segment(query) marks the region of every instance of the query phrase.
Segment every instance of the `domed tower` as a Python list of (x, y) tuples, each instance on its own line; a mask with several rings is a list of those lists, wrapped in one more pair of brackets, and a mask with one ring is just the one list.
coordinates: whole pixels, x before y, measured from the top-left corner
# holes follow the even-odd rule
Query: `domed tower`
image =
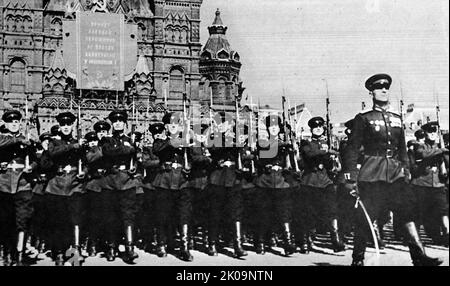
[(201, 53), (199, 65), (199, 69), (202, 76), (202, 80), (200, 84), (200, 100), (204, 102), (210, 101), (212, 91), (213, 105), (218, 108), (230, 110), (234, 109), (236, 97), (240, 101), (244, 89), (240, 80), (239, 76), (241, 65), (239, 53), (232, 49), (226, 37), (227, 26), (224, 25), (221, 18), (219, 9), (217, 9), (215, 19), (212, 25), (208, 27), (210, 36)]

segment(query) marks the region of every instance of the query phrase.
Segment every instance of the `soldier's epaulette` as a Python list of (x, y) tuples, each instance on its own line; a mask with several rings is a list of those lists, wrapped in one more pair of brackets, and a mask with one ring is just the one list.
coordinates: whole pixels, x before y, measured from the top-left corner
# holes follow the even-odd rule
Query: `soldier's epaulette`
[(360, 112), (360, 114), (365, 114), (370, 112), (374, 110), (371, 108), (370, 109), (366, 109)]
[(396, 110), (392, 109), (388, 109), (388, 112), (398, 116), (400, 116), (400, 113)]

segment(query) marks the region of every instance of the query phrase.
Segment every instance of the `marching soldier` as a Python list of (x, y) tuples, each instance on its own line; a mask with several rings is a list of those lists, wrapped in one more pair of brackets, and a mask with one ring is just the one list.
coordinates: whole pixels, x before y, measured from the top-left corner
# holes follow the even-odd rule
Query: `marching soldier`
[(88, 171), (88, 178), (85, 187), (87, 194), (89, 209), (89, 215), (88, 219), (89, 223), (89, 231), (90, 239), (88, 247), (88, 255), (93, 257), (97, 255), (98, 250), (104, 247), (105, 239), (102, 235), (108, 231), (105, 227), (105, 220), (110, 214), (105, 212), (108, 208), (104, 206), (108, 201), (107, 192), (105, 189), (105, 178), (107, 169), (107, 165), (104, 159), (102, 150), (99, 143), (102, 138), (108, 135), (111, 125), (105, 121), (97, 121), (93, 127), (94, 131), (86, 134), (85, 139), (89, 147), (86, 156)]
[[(337, 204), (339, 228), (342, 235), (344, 241), (344, 234), (350, 234), (352, 230), (354, 223), (354, 197), (349, 194), (345, 187), (345, 181), (344, 174), (341, 170), (338, 175), (336, 179), (337, 185)], [(347, 137), (346, 139), (341, 141), (339, 147), (339, 154), (340, 158), (343, 158), (348, 141), (352, 135), (353, 123), (353, 118), (344, 124), (346, 128), (345, 133)], [(363, 160), (362, 149), (361, 151), (359, 162)]]
[(0, 136), (0, 245), (3, 245), (3, 264), (7, 266), (15, 263), (19, 266), (25, 265), (24, 258), (26, 236), (29, 229), (29, 225), (32, 213), (32, 179), (31, 174), (37, 165), (34, 158), (32, 158), (31, 142), (18, 132), (20, 131), (22, 115), (18, 110), (8, 110), (3, 114), (2, 119), (5, 123), (5, 130)]
[[(368, 79), (365, 85), (373, 99), (373, 109), (358, 114), (354, 119), (354, 127), (345, 152), (344, 161), (344, 172), (347, 190), (354, 193), (357, 188), (359, 198), (364, 203), (370, 217), (374, 218), (379, 213), (381, 204), (387, 202), (393, 211), (396, 218), (403, 222), (407, 232), (411, 257), (414, 265), (439, 265), (443, 262), (436, 258), (427, 257), (414, 222), (414, 195), (407, 182), (409, 178), (408, 161), (404, 134), (401, 118), (399, 114), (389, 111), (389, 89), (393, 80), (388, 74), (376, 74)], [(356, 219), (356, 226), (352, 266), (363, 266), (366, 244), (369, 238), (368, 223), (360, 207)], [(359, 171), (357, 168), (360, 146), (364, 147), (364, 160)]]
[(237, 171), (238, 178), (241, 182), (243, 197), (243, 203), (244, 213), (243, 224), (244, 228), (243, 235), (243, 240), (245, 241), (254, 229), (254, 223), (257, 218), (253, 217), (253, 199), (257, 188), (253, 182), (257, 174), (256, 165), (256, 144), (253, 151), (249, 143), (249, 138), (252, 134), (249, 134), (249, 126), (243, 125), (239, 128), (235, 128), (238, 147), (241, 158), (242, 169)]
[(38, 166), (36, 172), (36, 183), (33, 189), (33, 207), (34, 211), (33, 216), (33, 233), (35, 237), (35, 247), (39, 253), (44, 253), (47, 247), (48, 234), (46, 224), (49, 215), (46, 207), (45, 198), (45, 190), (48, 180), (48, 172), (50, 172), (52, 167), (52, 163), (48, 153), (49, 142), (53, 139), (51, 133), (44, 133), (39, 136), (40, 142), (40, 147), (37, 152), (37, 156)]
[(209, 236), (208, 255), (213, 256), (217, 256), (217, 244), (219, 237), (219, 227), (223, 221), (226, 233), (230, 228), (233, 234), (234, 254), (237, 258), (249, 255), (242, 247), (242, 229), (241, 224), (243, 217), (243, 206), (242, 187), (236, 173), (238, 169), (236, 165), (238, 158), (239, 149), (236, 148), (235, 135), (232, 129), (232, 118), (227, 117), (224, 111), (216, 115), (216, 122), (217, 130), (214, 130), (213, 137), (214, 135), (213, 144), (210, 150), (213, 165), (208, 188), (208, 202), (209, 206), (208, 215), (208, 234)]
[[(120, 110), (115, 110), (110, 113), (108, 118), (112, 124), (112, 136), (105, 136), (99, 141), (107, 171), (105, 178), (104, 190), (102, 192), (105, 201), (103, 207), (105, 207), (104, 214), (108, 214), (103, 220), (106, 230), (107, 248), (106, 255), (107, 261), (114, 261), (117, 253), (120, 233), (125, 234), (125, 252), (123, 258), (124, 262), (131, 263), (138, 257), (134, 250), (134, 231), (136, 208), (136, 188), (139, 182), (135, 179), (136, 171), (135, 161), (136, 155), (136, 149), (132, 144), (131, 138), (125, 135), (125, 129), (128, 117), (126, 111)], [(122, 227), (123, 232), (119, 231)]]
[[(186, 166), (187, 147), (186, 140), (181, 135), (188, 136), (183, 132), (189, 132), (185, 129), (180, 113), (166, 113), (163, 118), (166, 130), (169, 136), (164, 140), (160, 139), (156, 139), (153, 146), (153, 153), (158, 156), (162, 169), (156, 176), (152, 186), (156, 188), (155, 195), (155, 211), (159, 235), (157, 251), (157, 257), (163, 257), (167, 256), (166, 243), (169, 243), (169, 248), (172, 248), (171, 239), (174, 227), (180, 227), (181, 238), (180, 259), (191, 262), (193, 258), (189, 251), (188, 244), (188, 224), (191, 218), (192, 199), (187, 186), (187, 174), (190, 170), (190, 166)], [(175, 215), (175, 219), (171, 218)]]
[[(54, 262), (56, 266), (61, 266), (70, 258), (65, 255), (69, 247), (72, 246), (74, 256), (80, 262), (84, 261), (79, 252), (79, 247), (80, 231), (84, 225), (82, 225), (82, 213), (84, 209), (83, 187), (85, 172), (84, 165), (80, 164), (80, 160), (85, 161), (85, 150), (83, 146), (83, 142), (76, 140), (73, 136), (74, 123), (76, 119), (75, 115), (69, 112), (64, 112), (57, 115), (56, 119), (60, 126), (60, 133), (61, 139), (54, 139), (50, 141), (48, 153), (53, 163), (52, 171), (45, 191), (47, 208), (49, 213), (49, 232), (51, 235), (51, 245)], [(80, 170), (80, 165), (84, 166)]]
[[(291, 221), (290, 206), (290, 199), (291, 187), (287, 182), (285, 176), (287, 168), (287, 155), (293, 150), (291, 145), (283, 141), (280, 137), (283, 133), (283, 125), (280, 118), (275, 115), (268, 115), (265, 120), (266, 128), (269, 135), (269, 140), (265, 142), (260, 141), (258, 146), (259, 152), (258, 171), (258, 175), (254, 182), (257, 187), (255, 202), (256, 211), (255, 215), (258, 219), (257, 224), (256, 238), (257, 242), (256, 253), (261, 254), (265, 253), (266, 240), (272, 228), (271, 221), (275, 220), (282, 226), (284, 245), (283, 245), (286, 257), (295, 253), (296, 247), (292, 240), (292, 237), (290, 225)], [(275, 212), (276, 218), (271, 217), (271, 212)]]
[[(305, 168), (302, 179), (302, 185), (305, 202), (306, 200), (305, 218), (306, 225), (303, 234), (310, 235), (312, 230), (320, 226), (328, 228), (331, 233), (331, 239), (334, 252), (345, 251), (345, 245), (341, 239), (338, 228), (336, 199), (337, 199), (334, 183), (328, 175), (333, 166), (331, 155), (339, 156), (339, 153), (333, 150), (327, 143), (327, 139), (325, 135), (325, 120), (321, 117), (315, 117), (308, 120), (308, 125), (311, 129), (312, 137), (310, 141), (303, 145), (301, 150), (305, 165)], [(306, 241), (312, 241), (307, 236)]]
[(444, 155), (450, 151), (446, 148), (440, 148), (437, 146), (438, 134), (438, 122), (429, 122), (421, 127), (425, 134), (425, 140), (424, 144), (416, 144), (414, 147), (414, 156), (417, 166), (416, 176), (412, 179), (411, 183), (415, 188), (418, 200), (420, 221), (422, 221), (428, 234), (435, 241), (439, 242), (441, 240), (440, 231), (440, 227), (443, 231), (442, 242), (448, 245), (449, 233), (448, 204), (446, 200), (445, 185), (446, 178), (442, 176), (440, 169), (439, 169), (444, 159)]
[(157, 228), (155, 217), (156, 216), (155, 209), (155, 187), (152, 185), (155, 178), (160, 171), (160, 161), (153, 151), (153, 145), (156, 140), (166, 140), (167, 137), (165, 127), (163, 123), (158, 122), (150, 125), (149, 130), (153, 138), (153, 142), (151, 146), (144, 146), (142, 154), (142, 166), (144, 170), (142, 186), (143, 186), (144, 195), (143, 218), (143, 228), (144, 250), (150, 252), (152, 247), (152, 243), (158, 244), (156, 234)]
[(192, 169), (189, 178), (188, 187), (190, 190), (192, 197), (192, 222), (193, 230), (191, 231), (191, 235), (195, 234), (196, 227), (202, 227), (203, 242), (207, 243), (206, 227), (207, 223), (207, 212), (208, 208), (206, 195), (209, 175), (212, 162), (211, 155), (207, 147), (210, 145), (210, 132), (209, 125), (205, 124), (198, 124), (193, 126), (193, 145), (191, 149), (192, 159)]

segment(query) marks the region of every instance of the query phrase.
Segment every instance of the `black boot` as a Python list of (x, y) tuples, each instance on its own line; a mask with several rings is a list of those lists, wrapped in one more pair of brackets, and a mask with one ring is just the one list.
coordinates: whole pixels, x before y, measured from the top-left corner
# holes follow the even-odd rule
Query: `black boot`
[(255, 250), (256, 254), (263, 255), (267, 252), (265, 250), (265, 246), (264, 242), (260, 241), (260, 242), (255, 243)]
[(16, 266), (27, 266), (27, 265), (24, 260), (24, 251), (21, 251), (16, 253)]
[(216, 246), (216, 242), (214, 241), (210, 241), (208, 244), (207, 254), (210, 256), (218, 256), (218, 252)]
[(18, 233), (17, 239), (16, 254), (15, 252), (16, 265), (19, 266), (25, 266), (24, 259), (24, 251), (26, 243), (26, 237), (24, 232), (22, 231)]
[(139, 256), (135, 253), (134, 249), (133, 238), (133, 230), (131, 226), (127, 226), (126, 231), (126, 241), (125, 252), (123, 258), (124, 262), (127, 263), (133, 263), (133, 261)]
[(303, 254), (309, 254), (310, 250), (310, 248), (308, 242), (308, 237), (310, 237), (306, 234), (301, 234), (299, 242), (300, 250), (299, 252)]
[(55, 266), (64, 266), (65, 261), (64, 256), (64, 254), (60, 253), (58, 253), (55, 257), (54, 262), (55, 260)]
[(331, 223), (331, 239), (333, 247), (333, 251), (336, 252), (340, 252), (345, 251), (346, 247), (346, 246), (340, 238), (338, 227), (337, 219), (333, 219)]
[(193, 257), (190, 252), (189, 249), (188, 229), (188, 225), (187, 224), (183, 224), (185, 225), (182, 225), (181, 239), (180, 254), (180, 259), (184, 261), (191, 262), (193, 261)]
[(164, 242), (159, 242), (157, 247), (156, 254), (158, 257), (162, 258), (167, 257), (167, 252), (166, 247)]
[(114, 243), (108, 243), (106, 248), (105, 255), (107, 261), (110, 262), (115, 261), (116, 255), (116, 247)]
[(46, 252), (47, 249), (46, 242), (44, 239), (41, 239), (37, 248), (38, 253), (40, 254)]
[(92, 239), (89, 244), (88, 250), (87, 250), (89, 258), (90, 257), (95, 257), (97, 254), (98, 253), (97, 248), (97, 241), (93, 239)]
[(315, 230), (310, 230), (306, 236), (306, 241), (308, 246), (308, 250), (310, 251), (314, 251), (315, 247), (314, 241), (316, 236)]
[(351, 266), (359, 267), (364, 266), (364, 260), (358, 259), (357, 260), (353, 259)]
[(351, 266), (364, 266), (364, 261), (366, 245), (366, 239), (365, 235), (364, 230), (358, 229), (355, 230), (354, 242), (354, 246), (352, 256), (353, 260)]
[(234, 247), (234, 251), (235, 257), (239, 258), (240, 257), (247, 256), (248, 254), (243, 248), (241, 238), (242, 240), (241, 233), (241, 226), (240, 222), (236, 222), (235, 225), (235, 231)]
[(285, 223), (283, 224), (284, 240), (284, 247), (285, 255), (288, 256), (294, 254), (296, 250), (296, 247), (292, 240), (289, 223)]
[(444, 262), (438, 258), (433, 258), (426, 255), (425, 250), (421, 241), (414, 222), (410, 222), (406, 224), (407, 233), (410, 240), (409, 245), (410, 253), (412, 260), (413, 266), (438, 266)]

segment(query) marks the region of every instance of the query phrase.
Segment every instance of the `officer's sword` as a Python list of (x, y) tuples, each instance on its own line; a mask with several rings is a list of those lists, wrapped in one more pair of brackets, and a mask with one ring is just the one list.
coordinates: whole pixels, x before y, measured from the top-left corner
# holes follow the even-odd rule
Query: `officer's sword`
[(360, 197), (354, 189), (350, 194), (354, 197), (356, 198), (355, 209), (358, 208), (358, 204), (360, 206), (363, 211), (364, 214), (369, 226), (372, 236), (374, 242), (375, 252), (375, 261), (374, 265), (379, 267), (380, 263), (380, 252), (379, 248), (378, 241), (373, 224), (371, 219)]

